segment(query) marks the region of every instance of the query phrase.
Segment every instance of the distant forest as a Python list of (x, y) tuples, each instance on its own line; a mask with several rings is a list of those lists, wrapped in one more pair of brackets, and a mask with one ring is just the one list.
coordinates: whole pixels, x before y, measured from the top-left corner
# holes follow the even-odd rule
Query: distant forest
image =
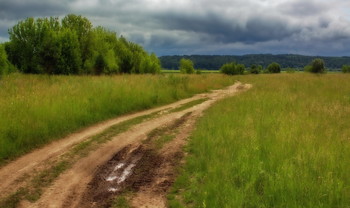
[(181, 58), (184, 58), (192, 60), (196, 69), (218, 70), (223, 64), (233, 62), (244, 64), (247, 68), (253, 64), (261, 65), (265, 68), (274, 61), (280, 64), (282, 68), (294, 68), (302, 70), (306, 65), (310, 64), (312, 60), (316, 58), (320, 58), (324, 60), (326, 67), (330, 70), (341, 70), (343, 65), (350, 65), (350, 57), (330, 57), (312, 56), (308, 56), (289, 54), (278, 55), (266, 54), (255, 54), (253, 55), (241, 55), (243, 56), (225, 55), (222, 56), (218, 55), (202, 55), (180, 56), (163, 56), (159, 58), (161, 62), (162, 67), (166, 69), (178, 69)]

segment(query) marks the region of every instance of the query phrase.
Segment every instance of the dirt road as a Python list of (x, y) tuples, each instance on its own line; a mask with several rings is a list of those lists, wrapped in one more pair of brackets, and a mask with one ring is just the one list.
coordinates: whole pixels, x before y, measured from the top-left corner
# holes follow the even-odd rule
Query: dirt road
[[(141, 144), (141, 141), (147, 139), (147, 135), (153, 130), (162, 127), (170, 125), (175, 121), (181, 119), (185, 114), (192, 113), (187, 119), (181, 132), (174, 141), (182, 144), (185, 142), (180, 142), (189, 135), (197, 118), (201, 115), (201, 113), (215, 102), (225, 97), (234, 95), (238, 92), (250, 88), (250, 85), (244, 85), (238, 83), (222, 90), (217, 90), (210, 93), (200, 94), (188, 99), (185, 99), (169, 105), (124, 116), (101, 123), (80, 131), (58, 141), (52, 143), (42, 148), (24, 156), (8, 164), (0, 169), (0, 197), (12, 192), (25, 183), (24, 176), (29, 175), (34, 171), (46, 167), (49, 161), (53, 160), (68, 151), (75, 145), (96, 134), (101, 132), (114, 125), (130, 119), (160, 111), (178, 107), (186, 103), (203, 98), (209, 98), (202, 103), (179, 112), (168, 113), (136, 125), (130, 129), (114, 137), (108, 142), (103, 144), (95, 151), (91, 153), (74, 164), (70, 169), (59, 176), (52, 186), (49, 187), (38, 201), (32, 204), (28, 202), (21, 203), (23, 207), (95, 207), (94, 202), (86, 203), (82, 200), (84, 195), (88, 190), (88, 185), (92, 180), (101, 166), (105, 164), (118, 152), (128, 145)], [(146, 190), (143, 194), (141, 191), (133, 201), (134, 206), (139, 207), (138, 202), (144, 200), (148, 193)], [(171, 146), (176, 146), (174, 143), (167, 149), (171, 151)], [(177, 145), (180, 149), (183, 145)], [(162, 150), (165, 155), (166, 151)]]

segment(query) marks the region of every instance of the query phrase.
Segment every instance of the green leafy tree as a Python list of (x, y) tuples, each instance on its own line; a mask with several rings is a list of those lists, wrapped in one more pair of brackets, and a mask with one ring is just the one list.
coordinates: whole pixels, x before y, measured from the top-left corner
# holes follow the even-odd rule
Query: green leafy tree
[(61, 47), (61, 43), (59, 38), (59, 34), (57, 32), (50, 30), (48, 30), (43, 37), (40, 44), (38, 55), (40, 55), (36, 58), (38, 59), (38, 63), (37, 67), (42, 71), (47, 74), (59, 74), (57, 70), (57, 66), (58, 66), (61, 55), (62, 48)]
[(9, 30), (9, 37), (11, 45), (10, 46), (11, 50), (9, 50), (11, 53), (10, 60), (14, 65), (18, 66), (20, 70), (26, 73), (38, 73), (37, 65), (38, 65), (37, 61), (38, 53), (37, 55), (38, 47), (38, 30), (34, 18), (27, 18), (25, 21), (21, 21)]
[(79, 45), (81, 54), (81, 58), (83, 63), (90, 57), (91, 57), (93, 52), (91, 51), (93, 50), (92, 45), (92, 37), (91, 32), (93, 28), (92, 23), (85, 17), (80, 16), (82, 15), (69, 14), (62, 19), (62, 26), (63, 28), (67, 28), (71, 30), (76, 32), (79, 41)]
[(260, 74), (263, 69), (261, 65), (257, 65), (253, 64), (254, 65), (251, 65), (250, 69), (250, 73), (253, 74)]
[(267, 71), (270, 73), (279, 73), (281, 72), (281, 68), (279, 64), (275, 62), (271, 63), (269, 66), (268, 64)]
[(342, 72), (345, 73), (350, 73), (350, 65), (343, 65), (342, 68)]
[(104, 70), (107, 65), (107, 62), (106, 64), (105, 60), (101, 54), (99, 54), (96, 59), (94, 67), (94, 72), (97, 76), (98, 75), (102, 74)]
[(325, 73), (325, 64), (323, 59), (317, 58), (318, 59), (314, 59), (311, 64), (305, 67), (304, 70), (308, 72), (315, 73)]
[(73, 31), (69, 29), (63, 29), (60, 35), (61, 52), (60, 54), (59, 63), (57, 64), (57, 68), (56, 73), (59, 74), (79, 74), (82, 67), (81, 53), (80, 52), (79, 43), (77, 34)]
[(104, 71), (105, 74), (115, 74), (119, 72), (118, 59), (115, 54), (114, 50), (113, 49), (109, 49), (104, 57), (106, 65)]
[(194, 66), (193, 62), (189, 59), (182, 58), (180, 61), (180, 65), (179, 69), (181, 72), (182, 73), (189, 74), (193, 74), (195, 72), (194, 67)]
[(225, 74), (232, 75), (244, 74), (245, 68), (246, 67), (242, 64), (237, 64), (233, 62), (225, 64), (220, 68), (220, 70), (221, 72)]
[(236, 70), (238, 74), (244, 74), (245, 70), (245, 65), (243, 64), (237, 64), (236, 66)]
[(220, 69), (221, 73), (223, 73), (229, 75), (234, 75), (235, 73), (235, 68), (236, 66), (234, 62), (230, 63), (227, 63), (223, 65)]
[(0, 44), (0, 77), (2, 74), (6, 74), (8, 71), (8, 66), (9, 68), (8, 63), (7, 56), (4, 45), (2, 44)]
[(155, 54), (148, 54), (140, 45), (130, 42), (123, 37), (118, 38), (115, 32), (110, 31), (102, 27), (93, 28), (91, 22), (84, 17), (71, 14), (64, 17), (60, 22), (58, 18), (28, 18), (17, 23), (14, 27), (9, 30), (10, 38), (10, 42), (5, 45), (9, 60), (24, 73), (70, 74), (93, 74), (138, 73), (159, 73), (161, 68), (160, 62), (158, 58)]

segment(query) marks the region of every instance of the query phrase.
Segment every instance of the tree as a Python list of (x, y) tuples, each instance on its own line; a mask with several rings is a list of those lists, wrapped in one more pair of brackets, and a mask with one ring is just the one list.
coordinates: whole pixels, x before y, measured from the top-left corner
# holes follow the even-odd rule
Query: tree
[(69, 14), (62, 19), (62, 26), (63, 28), (67, 28), (71, 30), (76, 32), (79, 41), (79, 45), (81, 53), (81, 58), (83, 63), (90, 57), (91, 57), (92, 50), (91, 45), (92, 47), (91, 40), (91, 32), (93, 28), (92, 23), (85, 17), (80, 16), (82, 15)]
[(180, 61), (180, 65), (179, 70), (182, 72), (180, 73), (193, 74), (195, 72), (193, 64), (193, 62), (189, 59), (182, 58)]
[(220, 72), (228, 75), (234, 75), (235, 73), (235, 68), (236, 66), (234, 62), (230, 63), (228, 63), (223, 65), (220, 69)]
[(9, 30), (10, 38), (10, 42), (6, 44), (6, 50), (10, 61), (24, 73), (70, 74), (94, 74), (135, 73), (159, 73), (161, 68), (159, 58), (154, 54), (149, 54), (139, 45), (128, 41), (123, 37), (118, 38), (115, 32), (110, 31), (102, 27), (93, 28), (91, 22), (84, 17), (71, 14), (64, 17), (60, 22), (58, 18), (27, 18), (26, 20), (18, 22), (14, 27)]
[(281, 68), (279, 64), (275, 62), (271, 63), (269, 66), (268, 64), (267, 71), (270, 73), (279, 73), (281, 72)]
[(345, 73), (350, 73), (350, 65), (343, 65), (342, 68), (342, 72)]
[(96, 59), (94, 69), (95, 69), (94, 73), (97, 75), (98, 75), (102, 74), (104, 70), (107, 65), (107, 62), (106, 64), (105, 60), (101, 54), (99, 54)]
[(304, 70), (312, 73), (324, 73), (325, 71), (325, 64), (323, 60), (319, 58), (315, 59), (314, 59), (311, 64), (305, 67)]
[(8, 72), (8, 66), (9, 68), (8, 63), (7, 56), (4, 45), (2, 44), (0, 44), (0, 77), (3, 73), (4, 74)]
[(261, 73), (262, 69), (263, 69), (261, 65), (257, 65), (253, 64), (254, 65), (251, 65), (250, 69), (250, 73), (253, 74), (257, 74)]
[(60, 34), (60, 37), (61, 51), (58, 65), (56, 66), (57, 70), (56, 69), (56, 74), (79, 74), (82, 66), (81, 54), (80, 51), (78, 38), (76, 32), (69, 29), (63, 29)]
[(236, 70), (238, 73), (239, 74), (244, 74), (245, 70), (245, 65), (243, 64), (239, 64), (237, 65), (236, 66)]
[(9, 57), (11, 62), (18, 67), (22, 71), (26, 73), (38, 73), (37, 64), (38, 66), (37, 60), (38, 54), (37, 56), (38, 48), (38, 29), (35, 22), (34, 18), (27, 18), (25, 21), (21, 21), (12, 28), (9, 31), (10, 46), (11, 50), (9, 50), (11, 53)]
[(220, 69), (221, 72), (225, 74), (232, 75), (244, 74), (245, 68), (246, 67), (242, 64), (238, 64), (238, 66), (236, 63), (232, 62), (230, 63), (224, 64)]
[(61, 57), (61, 52), (62, 50), (59, 35), (57, 32), (48, 29), (43, 36), (41, 42), (38, 47), (38, 54), (37, 61), (38, 59), (38, 64), (36, 67), (40, 69), (40, 71), (42, 71), (47, 74), (61, 74), (57, 71), (57, 67), (59, 63), (59, 61)]

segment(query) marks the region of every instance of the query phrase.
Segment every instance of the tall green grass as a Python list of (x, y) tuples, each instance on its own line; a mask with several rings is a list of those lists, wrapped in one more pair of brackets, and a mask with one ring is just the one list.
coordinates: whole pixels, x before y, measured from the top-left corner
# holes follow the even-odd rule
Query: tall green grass
[(54, 76), (13, 74), (0, 78), (0, 164), (27, 152), (50, 141), (61, 137), (73, 131), (96, 122), (116, 116), (172, 102), (210, 89), (219, 88), (233, 83), (233, 79), (220, 75), (195, 75), (191, 76), (177, 75), (133, 75), (93, 77), (87, 76)]
[(350, 76), (339, 74), (324, 75), (298, 74), (282, 74), (276, 75), (242, 76), (238, 78), (243, 82), (253, 84), (254, 88), (242, 94), (225, 100), (217, 104), (206, 112), (205, 116), (201, 119), (188, 147), (190, 154), (184, 169), (174, 185), (173, 192), (180, 196), (180, 200), (175, 200), (173, 195), (169, 196), (171, 207), (228, 207), (257, 207), (261, 208), (270, 207), (292, 208), (323, 207), (350, 207)]

